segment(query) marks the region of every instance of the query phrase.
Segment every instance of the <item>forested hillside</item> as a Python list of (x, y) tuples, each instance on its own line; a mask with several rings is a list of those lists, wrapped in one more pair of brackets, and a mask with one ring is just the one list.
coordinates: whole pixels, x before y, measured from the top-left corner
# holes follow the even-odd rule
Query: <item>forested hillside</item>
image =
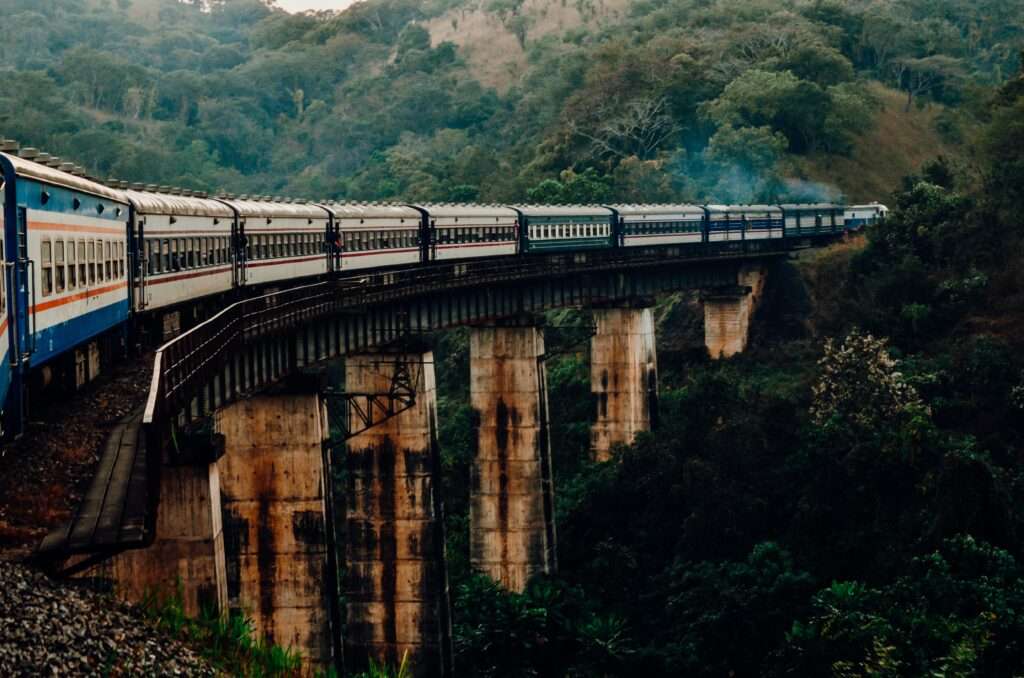
[[(697, 0), (367, 0), (340, 14), (288, 15), (257, 0), (0, 0), (0, 132), (85, 165), (93, 174), (167, 185), (324, 198), (447, 200), (732, 200), (827, 197), (874, 198), (886, 180), (917, 168), (921, 147), (965, 158), (989, 87), (1015, 71), (1024, 33), (1020, 12), (1003, 1), (927, 0), (755, 0), (743, 3)], [(917, 140), (909, 150), (902, 137)]]

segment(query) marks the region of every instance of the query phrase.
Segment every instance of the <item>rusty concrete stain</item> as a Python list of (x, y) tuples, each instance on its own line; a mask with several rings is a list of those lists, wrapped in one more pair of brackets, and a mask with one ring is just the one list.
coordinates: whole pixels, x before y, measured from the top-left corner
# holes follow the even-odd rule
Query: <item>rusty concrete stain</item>
[[(436, 445), (436, 414), (432, 355), (406, 355), (407, 362), (423, 363), (415, 406), (358, 435), (347, 443), (346, 552), (347, 573), (343, 591), (347, 600), (345, 646), (347, 670), (364, 671), (370, 658), (395, 664), (408, 652), (416, 676), (448, 675), (451, 651), (442, 527), (443, 513), (437, 490), (440, 476), (439, 455)], [(349, 356), (346, 361), (346, 388), (362, 392), (386, 392), (397, 357), (385, 354)]]
[(226, 452), (219, 462), (225, 517), (228, 533), (231, 607), (252, 616), (256, 632), (278, 645), (293, 647), (303, 655), (307, 670), (326, 669), (332, 660), (329, 602), (329, 583), (325, 504), (322, 406), (315, 394), (260, 396), (234, 404), (216, 413), (216, 429), (225, 435)]
[(654, 321), (651, 308), (595, 308), (594, 315), (597, 331), (591, 342), (591, 388), (597, 400), (597, 418), (591, 430), (591, 447), (595, 460), (604, 461), (610, 458), (612, 448), (618, 444), (632, 444), (638, 432), (651, 430), (656, 413), (657, 376)]
[(762, 265), (744, 265), (739, 272), (737, 282), (740, 289), (749, 289), (749, 292), (730, 294), (711, 295), (703, 299), (705, 322), (705, 345), (712, 359), (728, 358), (744, 351), (747, 345), (751, 320), (763, 293), (766, 271)]
[(544, 350), (543, 335), (538, 327), (527, 322), (477, 327), (471, 332), (471, 394), (476, 432), (474, 462), (471, 472), (470, 539), (472, 564), (510, 590), (522, 591), (534, 574), (554, 571), (555, 565), (555, 545), (546, 382), (542, 359)]

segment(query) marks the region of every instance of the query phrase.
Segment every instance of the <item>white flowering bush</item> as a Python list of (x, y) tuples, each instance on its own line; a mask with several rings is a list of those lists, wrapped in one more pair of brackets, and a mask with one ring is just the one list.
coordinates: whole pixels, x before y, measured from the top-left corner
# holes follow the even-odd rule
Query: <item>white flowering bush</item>
[(813, 388), (813, 401), (810, 412), (815, 424), (822, 425), (844, 422), (860, 428), (874, 428), (904, 417), (931, 413), (915, 389), (899, 370), (899, 363), (888, 353), (887, 340), (853, 330), (841, 343), (827, 338), (824, 347), (824, 355), (818, 362), (820, 374)]

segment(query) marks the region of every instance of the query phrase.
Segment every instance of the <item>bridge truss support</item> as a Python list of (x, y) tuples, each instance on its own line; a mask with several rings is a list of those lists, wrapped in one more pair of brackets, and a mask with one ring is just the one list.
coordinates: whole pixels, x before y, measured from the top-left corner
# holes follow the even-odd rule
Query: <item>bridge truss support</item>
[(656, 423), (658, 386), (654, 320), (650, 300), (636, 300), (611, 306), (599, 306), (593, 310), (596, 332), (591, 341), (591, 389), (597, 399), (597, 418), (591, 429), (591, 447), (595, 460), (608, 461), (615, 444), (632, 444), (638, 432), (651, 430)]
[(553, 492), (543, 334), (536, 316), (521, 315), (502, 322), (473, 327), (470, 337), (471, 401), (476, 414), (476, 447), (471, 473), (470, 522), (471, 563), (512, 591), (522, 591), (533, 574), (553, 572), (556, 567)]
[(307, 669), (325, 670), (333, 664), (334, 633), (338, 632), (337, 593), (331, 522), (329, 462), (325, 459), (326, 418), (322, 402), (315, 393), (263, 395), (240, 401), (215, 413), (216, 428), (225, 438), (225, 453), (218, 462), (223, 515), (228, 599), (231, 610), (251, 616), (256, 632), (269, 642), (300, 651)]
[[(405, 353), (381, 352), (348, 355), (345, 362), (345, 390), (354, 393), (387, 393), (393, 382), (396, 364), (419, 365), (421, 369), (413, 370), (415, 398), (409, 407), (348, 439), (346, 465), (345, 579), (342, 591), (346, 600), (345, 669), (358, 672), (366, 669), (370, 658), (396, 667), (407, 654), (414, 676), (451, 676), (451, 628), (445, 557), (433, 355), (429, 352)], [(358, 431), (361, 422), (351, 420), (348, 430)]]
[(712, 359), (728, 358), (744, 351), (747, 347), (751, 320), (763, 293), (766, 271), (764, 264), (755, 263), (741, 266), (738, 272), (736, 285), (708, 289), (702, 295), (705, 317), (705, 345)]

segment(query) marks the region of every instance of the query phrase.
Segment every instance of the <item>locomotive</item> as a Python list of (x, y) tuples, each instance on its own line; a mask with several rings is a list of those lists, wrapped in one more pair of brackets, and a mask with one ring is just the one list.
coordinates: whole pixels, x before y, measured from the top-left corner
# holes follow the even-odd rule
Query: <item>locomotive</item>
[(2, 195), (0, 255), (6, 263), (0, 281), (0, 390), (5, 435), (18, 431), (28, 411), (29, 385), (61, 376), (79, 387), (97, 374), (101, 358), (124, 348), (129, 327), (152, 326), (159, 336), (171, 336), (181, 329), (182, 313), (198, 317), (241, 292), (250, 293), (330, 275), (490, 257), (533, 256), (600, 249), (663, 246), (703, 247), (730, 241), (808, 237), (839, 232), (884, 217), (883, 206), (864, 206), (849, 220), (844, 206), (833, 204), (754, 205), (545, 205), (389, 204), (292, 201), (260, 196), (219, 195), (89, 178), (76, 166), (9, 142), (1, 146)]

